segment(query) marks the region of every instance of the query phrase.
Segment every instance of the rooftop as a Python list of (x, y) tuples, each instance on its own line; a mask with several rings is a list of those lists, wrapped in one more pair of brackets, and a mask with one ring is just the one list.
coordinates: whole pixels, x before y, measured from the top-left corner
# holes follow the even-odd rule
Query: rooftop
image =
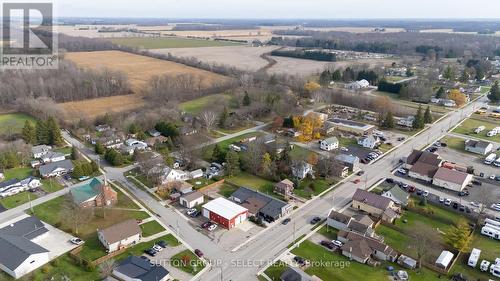
[(227, 219), (231, 219), (242, 213), (248, 211), (247, 209), (222, 197), (219, 197), (203, 205), (203, 207), (211, 212), (217, 213), (219, 215)]
[(462, 172), (442, 167), (440, 167), (437, 171), (434, 176), (434, 179), (437, 179), (462, 185), (462, 184), (466, 182), (466, 181), (469, 176), (469, 174)]
[(101, 230), (99, 231), (103, 236), (108, 243), (111, 244), (133, 236), (142, 233), (142, 232), (136, 220), (130, 219)]
[(383, 210), (387, 209), (390, 205), (392, 201), (391, 200), (387, 198), (371, 192), (366, 191), (358, 188), (354, 194), (352, 199), (356, 201), (365, 203), (366, 204)]

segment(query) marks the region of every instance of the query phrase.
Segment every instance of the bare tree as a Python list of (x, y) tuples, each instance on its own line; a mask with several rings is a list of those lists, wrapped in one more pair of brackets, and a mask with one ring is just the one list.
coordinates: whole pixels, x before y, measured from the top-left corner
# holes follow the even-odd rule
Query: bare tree
[(421, 222), (417, 221), (414, 228), (419, 230), (413, 233), (413, 246), (417, 254), (418, 264), (420, 270), (422, 264), (422, 260), (434, 249), (441, 239), (441, 237), (436, 230)]
[(212, 111), (204, 111), (201, 115), (201, 119), (207, 131), (211, 131), (211, 128), (216, 124), (217, 120), (217, 115)]
[(110, 276), (117, 265), (116, 261), (113, 259), (109, 259), (107, 260), (106, 260), (100, 264), (99, 265), (99, 271), (102, 278), (106, 278)]
[(74, 233), (78, 235), (80, 226), (89, 222), (93, 218), (94, 214), (94, 210), (92, 207), (88, 207), (84, 208), (80, 206), (74, 202), (72, 196), (69, 194), (65, 196), (60, 215), (64, 223), (71, 227)]

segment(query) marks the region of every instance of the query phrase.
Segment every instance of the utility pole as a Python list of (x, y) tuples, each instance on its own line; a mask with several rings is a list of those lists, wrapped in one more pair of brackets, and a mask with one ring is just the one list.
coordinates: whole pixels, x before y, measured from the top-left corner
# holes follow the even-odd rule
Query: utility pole
[(30, 210), (33, 214), (34, 213), (33, 208), (33, 207), (30, 194), (28, 191), (28, 197), (30, 206)]
[(177, 219), (177, 235), (180, 236), (180, 230), (179, 219)]

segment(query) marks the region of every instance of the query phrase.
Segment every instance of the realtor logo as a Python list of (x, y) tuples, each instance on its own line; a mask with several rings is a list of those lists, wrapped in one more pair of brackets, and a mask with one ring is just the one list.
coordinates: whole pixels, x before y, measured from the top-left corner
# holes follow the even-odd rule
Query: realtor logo
[(54, 19), (53, 14), (53, 3), (49, 2), (31, 3), (7, 2), (2, 2), (2, 19), (0, 56), (1, 60), (0, 68), (5, 69), (53, 69), (57, 68), (57, 35), (54, 35), (53, 24)]

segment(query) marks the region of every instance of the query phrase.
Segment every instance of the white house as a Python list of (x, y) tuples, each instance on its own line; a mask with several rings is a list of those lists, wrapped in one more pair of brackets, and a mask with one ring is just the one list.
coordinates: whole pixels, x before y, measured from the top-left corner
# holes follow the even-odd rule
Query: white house
[(43, 163), (52, 163), (61, 161), (65, 160), (65, 155), (62, 153), (50, 151), (48, 152), (39, 159), (41, 159)]
[(31, 216), (25, 218), (0, 229), (0, 269), (16, 279), (20, 278), (25, 275), (49, 262), (49, 251), (36, 243), (38, 241), (49, 234), (49, 231), (39, 219)]
[(444, 167), (440, 167), (434, 175), (433, 184), (437, 186), (456, 191), (461, 191), (472, 181), (473, 177), (471, 174), (466, 173), (459, 171), (449, 169)]
[(465, 150), (474, 153), (482, 155), (486, 155), (487, 154), (493, 150), (493, 144), (489, 142), (483, 141), (470, 140), (466, 140), (465, 143)]
[(33, 177), (29, 177), (20, 181), (16, 179), (14, 179), (1, 183), (0, 184), (0, 197), (6, 197), (14, 195), (24, 191), (31, 190), (41, 186), (41, 182), (40, 179)]
[(304, 161), (294, 161), (294, 163), (292, 163), (291, 171), (293, 176), (300, 179), (303, 179), (307, 177), (307, 175), (314, 176), (314, 172), (313, 167), (312, 165)]
[(338, 148), (339, 146), (339, 142), (337, 138), (335, 137), (331, 137), (320, 141), (320, 149), (327, 151), (330, 151)]
[(162, 172), (162, 174), (160, 178), (160, 183), (163, 184), (176, 181), (184, 181), (190, 179), (190, 173), (181, 170), (173, 169), (169, 167), (165, 167)]
[(139, 243), (142, 235), (141, 229), (135, 219), (130, 219), (132, 220), (127, 220), (109, 227), (105, 229), (97, 231), (98, 237), (99, 240), (102, 244), (110, 253), (135, 244)]
[(355, 90), (365, 88), (369, 86), (370, 85), (368, 81), (364, 79), (357, 81), (344, 85), (348, 89)]
[(40, 158), (46, 154), (50, 151), (51, 151), (52, 147), (51, 146), (43, 145), (39, 145), (37, 146), (33, 146), (32, 149), (33, 158), (39, 159)]
[(44, 178), (60, 176), (69, 173), (73, 171), (74, 167), (71, 160), (67, 159), (69, 160), (58, 161), (60, 162), (49, 163), (41, 166), (39, 168), (40, 175)]
[(195, 191), (185, 194), (183, 194), (179, 199), (180, 204), (185, 207), (188, 208), (193, 208), (198, 205), (200, 205), (204, 203), (204, 196), (202, 193)]
[(409, 116), (405, 118), (400, 118), (397, 122), (398, 125), (405, 127), (409, 127), (409, 128), (413, 127), (413, 123), (415, 118), (414, 116)]
[(366, 137), (361, 138), (358, 140), (358, 144), (365, 148), (368, 148), (373, 149), (378, 145), (380, 144), (380, 140), (378, 137), (372, 136), (371, 135)]
[(132, 139), (127, 139), (125, 142), (125, 146), (121, 148), (124, 152), (130, 154), (128, 155), (132, 155), (133, 154), (135, 150), (144, 150), (149, 146), (145, 142), (134, 139), (130, 138)]

